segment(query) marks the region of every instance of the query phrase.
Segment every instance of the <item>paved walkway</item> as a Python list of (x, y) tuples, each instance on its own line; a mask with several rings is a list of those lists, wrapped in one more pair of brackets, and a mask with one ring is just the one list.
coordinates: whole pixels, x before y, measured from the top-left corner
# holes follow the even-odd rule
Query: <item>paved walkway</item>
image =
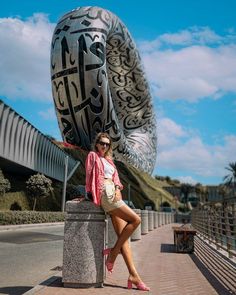
[[(161, 295), (202, 295), (225, 294), (218, 289), (218, 292), (212, 285), (211, 275), (206, 272), (203, 275), (195, 263), (199, 259), (193, 254), (182, 254), (174, 252), (172, 226), (174, 225), (167, 225), (156, 229), (141, 237), (143, 238), (139, 241), (133, 242), (131, 244), (133, 250), (136, 266), (144, 282), (151, 288), (151, 292), (146, 292), (146, 294)], [(68, 288), (63, 288), (61, 281), (61, 274), (60, 272), (56, 280), (47, 285), (44, 283), (34, 289), (32, 294), (41, 295), (67, 295), (78, 294), (97, 295), (101, 294), (105, 295), (132, 294), (140, 294), (140, 291), (134, 290), (126, 290), (126, 283), (128, 275), (126, 267), (121, 256), (119, 255), (112, 275), (108, 274), (103, 288), (78, 289)]]

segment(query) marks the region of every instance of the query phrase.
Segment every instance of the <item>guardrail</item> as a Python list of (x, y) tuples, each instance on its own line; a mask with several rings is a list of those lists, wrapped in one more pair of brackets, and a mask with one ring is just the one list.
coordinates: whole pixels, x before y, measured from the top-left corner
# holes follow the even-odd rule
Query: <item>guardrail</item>
[(236, 197), (218, 202), (212, 203), (207, 203), (200, 205), (192, 211), (192, 225), (204, 239), (208, 240), (209, 243), (215, 244), (217, 249), (222, 249), (228, 252), (229, 258), (236, 257)]

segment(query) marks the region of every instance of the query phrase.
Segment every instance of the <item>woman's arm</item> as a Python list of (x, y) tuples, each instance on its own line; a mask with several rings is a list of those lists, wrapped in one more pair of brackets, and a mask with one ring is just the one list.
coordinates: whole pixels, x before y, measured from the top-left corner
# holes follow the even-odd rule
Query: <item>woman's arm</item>
[(120, 188), (118, 189), (121, 190), (123, 189), (123, 186), (121, 182), (120, 181), (117, 169), (115, 169), (115, 171), (113, 175), (113, 181), (115, 185), (116, 188)]

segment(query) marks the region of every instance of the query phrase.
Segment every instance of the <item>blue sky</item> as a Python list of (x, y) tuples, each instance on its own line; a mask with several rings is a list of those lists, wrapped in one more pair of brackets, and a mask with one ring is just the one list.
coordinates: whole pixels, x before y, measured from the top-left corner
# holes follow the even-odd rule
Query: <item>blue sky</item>
[(154, 175), (168, 175), (173, 178), (177, 178), (184, 182), (200, 182), (204, 184), (217, 184), (222, 182), (222, 178), (227, 172), (225, 168), (229, 162), (236, 162), (236, 22), (235, 18), (236, 0), (205, 0), (191, 1), (187, 0), (107, 1), (60, 1), (52, 0), (24, 1), (9, 0), (1, 3), (0, 16), (0, 36), (1, 40), (0, 53), (1, 70), (0, 75), (0, 98), (41, 131), (60, 139), (60, 134), (53, 107), (49, 69), (50, 42), (55, 24), (62, 15), (79, 6), (100, 6), (113, 12), (122, 20), (129, 30), (139, 49), (151, 88), (157, 118), (158, 132), (158, 156)]

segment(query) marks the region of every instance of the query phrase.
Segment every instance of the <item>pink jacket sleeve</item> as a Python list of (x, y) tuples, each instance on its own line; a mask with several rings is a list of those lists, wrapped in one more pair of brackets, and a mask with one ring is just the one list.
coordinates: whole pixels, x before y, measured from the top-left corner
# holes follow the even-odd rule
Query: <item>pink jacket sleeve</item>
[(95, 163), (95, 154), (94, 152), (90, 152), (87, 157), (86, 160), (85, 164), (86, 176), (86, 191), (88, 192), (92, 192), (92, 174)]

